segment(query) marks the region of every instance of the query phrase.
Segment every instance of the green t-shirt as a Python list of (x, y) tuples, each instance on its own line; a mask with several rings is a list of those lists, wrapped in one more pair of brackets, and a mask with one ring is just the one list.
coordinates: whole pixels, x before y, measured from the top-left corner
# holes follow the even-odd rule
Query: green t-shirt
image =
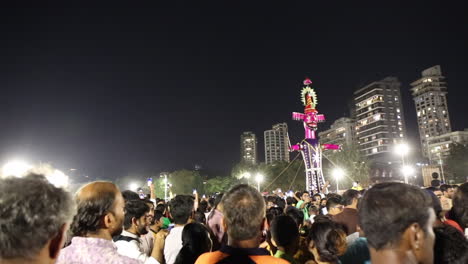
[(274, 256), (274, 257), (279, 258), (286, 260), (292, 264), (298, 264), (294, 259), (293, 257), (289, 255), (282, 251), (278, 250), (277, 250), (275, 255)]

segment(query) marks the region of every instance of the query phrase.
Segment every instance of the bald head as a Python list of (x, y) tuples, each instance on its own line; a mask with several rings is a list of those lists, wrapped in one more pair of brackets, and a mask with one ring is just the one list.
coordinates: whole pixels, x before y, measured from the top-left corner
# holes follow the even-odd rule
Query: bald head
[[(116, 233), (120, 233), (124, 214), (123, 210), (124, 206), (124, 202), (121, 194), (117, 186), (110, 182), (92, 182), (80, 188), (75, 196), (78, 209), (78, 212), (74, 219), (71, 229), (74, 236), (87, 236), (101, 234), (103, 231), (109, 233), (108, 235), (112, 236)], [(108, 225), (110, 220), (113, 222), (112, 226)]]

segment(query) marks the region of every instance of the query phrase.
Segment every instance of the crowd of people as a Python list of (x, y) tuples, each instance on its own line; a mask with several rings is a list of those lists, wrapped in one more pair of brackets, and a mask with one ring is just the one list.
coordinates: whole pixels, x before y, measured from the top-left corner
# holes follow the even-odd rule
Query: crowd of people
[(144, 199), (137, 193), (127, 190), (122, 192), (114, 183), (97, 181), (82, 186), (73, 197), (70, 193), (49, 183), (43, 175), (31, 174), (21, 178), (12, 177), (0, 179), (0, 263), (73, 263), (82, 264), (115, 263), (180, 264), (249, 263), (340, 264), (420, 263), (425, 264), (468, 263), (468, 184), (435, 186), (424, 188), (397, 182), (378, 183), (366, 189), (353, 188), (341, 193), (312, 193), (306, 191), (286, 194), (278, 190), (264, 195), (248, 184), (235, 185), (224, 193), (201, 198), (196, 195), (177, 195), (168, 202), (155, 197), (153, 187)]

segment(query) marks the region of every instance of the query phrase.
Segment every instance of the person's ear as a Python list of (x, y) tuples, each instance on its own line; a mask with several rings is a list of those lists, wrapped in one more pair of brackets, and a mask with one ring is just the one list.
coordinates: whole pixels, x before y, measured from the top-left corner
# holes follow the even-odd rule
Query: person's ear
[(63, 224), (59, 230), (59, 231), (56, 236), (51, 239), (49, 245), (49, 257), (52, 259), (57, 259), (60, 251), (64, 244), (66, 237), (66, 233), (68, 229), (68, 224)]
[(226, 223), (226, 220), (224, 216), (222, 219), (221, 217), (221, 223), (220, 223), (223, 228), (225, 234), (226, 232), (227, 234), (228, 227)]
[(137, 226), (139, 225), (139, 222), (137, 218), (136, 217), (132, 217), (131, 221), (132, 223), (132, 225)]
[(425, 236), (424, 231), (420, 226), (418, 223), (412, 223), (405, 231), (405, 236), (408, 243), (409, 248), (414, 252), (416, 252), (422, 249), (424, 245), (423, 246)]
[(110, 227), (111, 227), (114, 220), (112, 213), (108, 212), (103, 218), (103, 226), (108, 229)]

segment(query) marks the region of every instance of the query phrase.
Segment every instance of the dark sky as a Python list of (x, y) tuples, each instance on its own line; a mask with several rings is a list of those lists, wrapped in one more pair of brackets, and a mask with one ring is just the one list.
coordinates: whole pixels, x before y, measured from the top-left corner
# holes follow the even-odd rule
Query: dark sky
[[(401, 79), (410, 138), (417, 144), (417, 132), (414, 109), (408, 90), (410, 82), (419, 78), (421, 70), (439, 63), (449, 83), (449, 109), (454, 130), (466, 127), (468, 75), (468, 9), (461, 5), (426, 1), (410, 5), (393, 2), (362, 5), (339, 3), (344, 1), (252, 1), (244, 6), (234, 1), (153, 1), (151, 6), (142, 1), (110, 2), (101, 5), (65, 6), (58, 4), (25, 8), (1, 8), (0, 85), (0, 156), (2, 161), (14, 157), (25, 158), (32, 162), (47, 161), (60, 168), (75, 168), (94, 177), (114, 177), (155, 173), (159, 171), (193, 167), (196, 162), (209, 170), (226, 174), (239, 159), (239, 136), (242, 131), (252, 130), (260, 137), (259, 148), (263, 160), (263, 132), (277, 122), (288, 122), (293, 142), (303, 136), (302, 124), (291, 121), (291, 112), (303, 110), (299, 97), (303, 79), (306, 75), (313, 80), (319, 99), (318, 109), (331, 121), (348, 113), (347, 102), (356, 87), (387, 76), (396, 76)], [(329, 128), (327, 122), (320, 129)]]

